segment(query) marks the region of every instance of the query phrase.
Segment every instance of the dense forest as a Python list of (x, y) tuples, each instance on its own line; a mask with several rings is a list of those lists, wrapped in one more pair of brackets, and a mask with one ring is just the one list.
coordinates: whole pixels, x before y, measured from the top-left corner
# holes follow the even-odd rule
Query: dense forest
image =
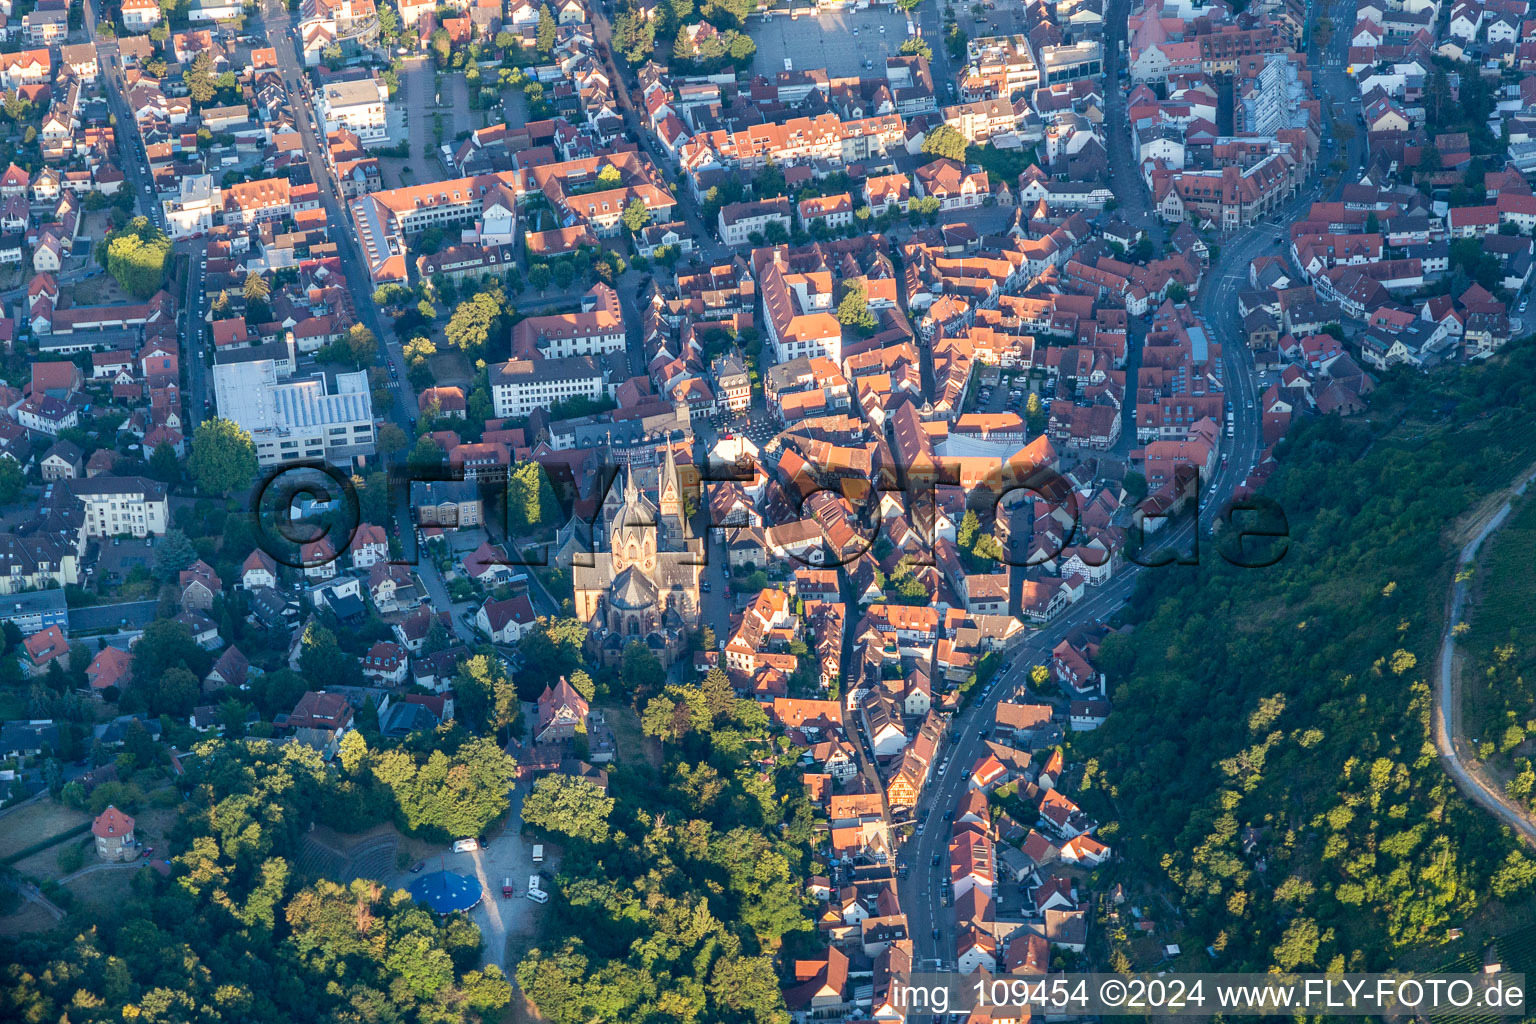
[(1463, 682), (1463, 718), (1467, 735), (1477, 742), (1477, 754), (1505, 784), (1507, 794), (1530, 808), (1536, 807), (1536, 703), (1536, 615), (1536, 575), (1531, 571), (1536, 550), (1536, 494), (1534, 490), (1515, 506), (1508, 521), (1484, 546), (1471, 570), (1474, 605), (1467, 617), (1468, 630), (1457, 643), (1466, 660)]
[(1536, 459), (1536, 347), (1526, 342), (1484, 365), (1419, 375), (1400, 370), (1384, 378), (1366, 418), (1321, 417), (1298, 423), (1279, 449), (1279, 466), (1265, 492), (1282, 505), (1290, 526), (1289, 550), (1277, 566), (1241, 569), (1207, 552), (1202, 564), (1148, 572), (1125, 617), (1132, 630), (1109, 638), (1102, 651), (1115, 708), (1105, 727), (1076, 741), (1076, 754), (1086, 762), (1085, 798), (1127, 857), (1123, 877), (1150, 904), (1158, 893), (1175, 902), (1189, 938), (1186, 955), (1221, 968), (1382, 969), (1408, 948), (1437, 942), (1487, 901), (1528, 900), (1536, 866), (1504, 829), (1457, 794), (1438, 762), (1430, 733), (1430, 677), (1455, 555), (1457, 518)]
[(810, 925), (803, 888), (813, 834), (813, 812), (795, 768), (796, 754), (769, 736), (769, 722), (758, 703), (736, 697), (718, 669), (697, 684), (673, 685), (644, 705), (648, 733), (666, 737), (660, 766), (637, 760), (612, 773), (611, 796), (584, 781), (552, 776), (538, 782), (524, 804), (524, 822), (565, 842), (557, 895), (540, 944), (517, 968), (517, 981), (546, 1018), (558, 1024), (583, 1024), (589, 1020), (788, 1023), (772, 956), (786, 940), (806, 942)]
[(133, 898), (93, 925), (70, 919), (79, 929), (18, 941), (7, 952), (4, 982), (0, 984), (0, 1019), (22, 1021), (226, 1021), (467, 1022), (507, 1006), (512, 986), (495, 966), (480, 971), (481, 935), (462, 914), (440, 919), (413, 903), (407, 893), (361, 879), (348, 885), (303, 879), (297, 869), (303, 835), (315, 821), (364, 827), (393, 814), (421, 835), (479, 823), (504, 811), (506, 786), (514, 766), (494, 744), (445, 731), (443, 747), (430, 752), (401, 749), (373, 756), (356, 732), (349, 734), (341, 772), (328, 770), (310, 747), (257, 740), (216, 740), (201, 744), (186, 758), (185, 805), (171, 845), (177, 851), (169, 878), (144, 870), (135, 875)]

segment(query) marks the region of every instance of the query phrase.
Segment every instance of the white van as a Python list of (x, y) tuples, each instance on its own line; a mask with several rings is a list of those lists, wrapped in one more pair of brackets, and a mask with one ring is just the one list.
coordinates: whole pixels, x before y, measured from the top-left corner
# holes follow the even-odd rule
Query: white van
[(527, 898), (537, 903), (544, 904), (549, 901), (549, 894), (540, 890), (530, 889), (526, 894)]
[(543, 862), (544, 858), (544, 846), (541, 844), (534, 844), (532, 851), (532, 861), (537, 864)]
[(478, 841), (474, 838), (464, 838), (454, 841), (452, 848), (452, 852), (458, 853), (471, 852), (476, 852), (479, 848)]
[(541, 891), (541, 877), (537, 874), (530, 874), (529, 879), (528, 888), (530, 892)]

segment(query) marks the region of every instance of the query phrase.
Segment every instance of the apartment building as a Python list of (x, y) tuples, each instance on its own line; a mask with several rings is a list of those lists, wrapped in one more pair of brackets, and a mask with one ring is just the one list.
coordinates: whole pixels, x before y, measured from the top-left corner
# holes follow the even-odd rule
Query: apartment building
[(625, 376), (620, 365), (617, 372), (612, 358), (583, 355), (560, 358), (516, 358), (489, 367), (489, 373), (494, 413), (498, 417), (523, 417), (537, 409), (547, 409), (555, 403), (579, 396), (595, 400), (611, 393), (611, 387)]
[(483, 244), (505, 244), (511, 241), (516, 225), (516, 192), (511, 171), (378, 191), (354, 198), (348, 205), (373, 284), (408, 280), (406, 237), (433, 227), (475, 224)]
[(725, 245), (742, 246), (749, 244), (751, 234), (761, 235), (769, 224), (779, 223), (788, 234), (792, 226), (792, 210), (789, 199), (785, 197), (774, 197), (766, 200), (728, 204), (721, 208), (717, 216), (719, 236)]
[(792, 118), (783, 124), (767, 123), (736, 132), (721, 130), (701, 133), (679, 148), (679, 164), (687, 174), (713, 168), (754, 173), (771, 161), (783, 166), (816, 163), (846, 164), (883, 156), (899, 147), (905, 148), (905, 121), (900, 115), (894, 114), (844, 121), (830, 111), (812, 118)]
[(384, 82), (375, 74), (366, 79), (329, 83), (321, 91), (319, 108), (327, 134), (344, 129), (352, 131), (365, 147), (389, 142), (389, 133), (386, 116), (388, 92)]
[(84, 479), (63, 480), (47, 485), (43, 500), (45, 506), (57, 503), (66, 504), (72, 499), (84, 508), (83, 533), (89, 539), (130, 535), (141, 538), (151, 535), (164, 535), (168, 524), (168, 503), (164, 484), (141, 477), (118, 477), (104, 474)]
[(68, 11), (64, 8), (46, 10), (33, 10), (22, 17), (22, 37), (33, 46), (50, 46), (63, 40), (68, 32)]
[(275, 177), (236, 184), (222, 190), (222, 215), (224, 223), (246, 226), (265, 220), (279, 220), (299, 209), (319, 208), (319, 190), (312, 184), (292, 185), (287, 178)]
[(180, 179), (178, 194), (162, 201), (162, 208), (169, 233), (173, 239), (181, 239), (205, 234), (213, 228), (215, 218), (223, 209), (223, 192), (210, 174), (184, 176)]
[(1007, 99), (1030, 92), (1041, 83), (1040, 71), (1027, 37), (1022, 34), (978, 37), (968, 41), (966, 65), (961, 76), (961, 97), (968, 102), (980, 100)]
[(513, 329), (511, 351), (514, 357), (524, 359), (560, 359), (578, 356), (597, 356), (625, 350), (626, 334), (622, 308), (618, 294), (609, 286), (600, 282), (582, 296), (580, 312), (529, 317), (519, 322)]
[(303, 460), (321, 459), (338, 464), (349, 464), (354, 457), (374, 453), (374, 421), (367, 372), (336, 373), (334, 390), (329, 389), (324, 374), (297, 380), (279, 380), (275, 363), (269, 359), (216, 365), (213, 370), (215, 400), (218, 414), (239, 424), (253, 436), (259, 465), (265, 467)]
[(0, 54), (0, 88), (15, 90), (21, 86), (46, 83), (52, 80), (52, 61), (50, 52), (46, 47), (11, 53)]
[(122, 0), (121, 13), (125, 28), (136, 33), (147, 32), (162, 20), (162, 13), (156, 0)]
[(776, 362), (785, 363), (801, 357), (826, 357), (836, 364), (841, 362), (841, 325), (835, 317), (835, 281), (829, 271), (794, 272), (788, 264), (783, 247), (756, 250), (753, 255), (754, 270), (763, 300), (767, 339), (774, 352)]

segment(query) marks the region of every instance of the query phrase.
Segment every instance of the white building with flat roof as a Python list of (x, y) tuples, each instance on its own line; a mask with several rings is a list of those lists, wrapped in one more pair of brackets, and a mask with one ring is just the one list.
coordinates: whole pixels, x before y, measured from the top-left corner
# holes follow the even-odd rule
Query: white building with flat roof
[(336, 373), (334, 390), (328, 390), (324, 375), (279, 381), (276, 363), (269, 359), (249, 362), (218, 365), (213, 368), (215, 398), (219, 415), (238, 423), (253, 436), (259, 466), (265, 467), (298, 461), (319, 459), (342, 465), (350, 464), (354, 457), (374, 454), (374, 422), (367, 372)]
[(329, 83), (322, 88), (319, 106), (326, 133), (344, 129), (354, 132), (364, 146), (389, 142), (386, 110), (388, 98), (387, 88), (378, 75), (366, 79)]
[(180, 179), (178, 194), (161, 201), (168, 232), (174, 240), (201, 235), (211, 230), (215, 217), (223, 211), (222, 189), (215, 183), (212, 174), (187, 175)]

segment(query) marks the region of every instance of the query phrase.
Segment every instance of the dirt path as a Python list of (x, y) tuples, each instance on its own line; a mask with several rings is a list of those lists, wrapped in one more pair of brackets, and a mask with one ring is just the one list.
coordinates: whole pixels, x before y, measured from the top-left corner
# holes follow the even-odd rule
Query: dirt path
[(59, 884), (67, 883), (75, 879), (103, 870), (136, 869), (146, 866), (149, 862), (145, 860), (133, 860), (135, 861), (101, 862), (87, 866), (58, 879)]
[(1435, 742), (1445, 768), (1465, 794), (1517, 831), (1527, 842), (1536, 845), (1536, 825), (1523, 809), (1508, 799), (1496, 781), (1490, 778), (1472, 754), (1461, 723), (1461, 659), (1456, 651), (1455, 628), (1462, 621), (1468, 594), (1468, 581), (1459, 578), (1464, 568), (1473, 562), (1482, 544), (1508, 520), (1515, 497), (1522, 496), (1536, 475), (1536, 468), (1528, 468), (1505, 493), (1481, 504), (1457, 532), (1457, 539), (1466, 538), (1458, 558), (1448, 601), (1449, 607), (1438, 660), (1439, 679), (1434, 689), (1433, 729)]

